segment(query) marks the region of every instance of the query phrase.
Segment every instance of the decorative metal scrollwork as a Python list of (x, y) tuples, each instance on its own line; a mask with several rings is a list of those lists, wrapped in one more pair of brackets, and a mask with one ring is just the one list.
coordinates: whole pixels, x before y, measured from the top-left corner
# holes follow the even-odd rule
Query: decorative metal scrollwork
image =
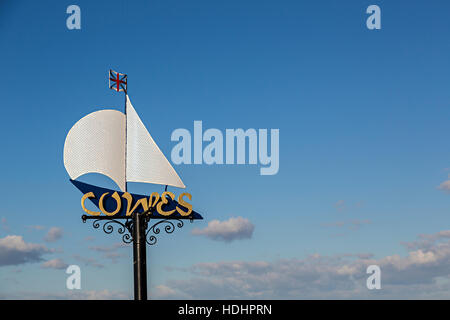
[(149, 228), (147, 229), (146, 234), (146, 241), (149, 245), (153, 245), (156, 244), (157, 240), (156, 235), (160, 233), (160, 225), (164, 224), (164, 231), (168, 234), (169, 234), (173, 233), (176, 227), (181, 228), (184, 226), (184, 222), (182, 220), (178, 219), (167, 219), (165, 220), (161, 220), (154, 224)]
[(102, 227), (103, 231), (107, 234), (111, 234), (114, 230), (114, 224), (117, 224), (117, 232), (122, 235), (122, 241), (127, 244), (133, 242), (132, 233), (132, 219), (127, 219), (125, 223), (119, 221), (111, 218), (97, 218), (97, 219), (83, 215), (82, 218), (84, 224), (88, 219), (95, 219), (93, 222), (93, 226), (96, 230), (100, 228), (100, 222), (104, 222)]
[[(103, 221), (102, 229), (107, 234), (112, 234), (116, 229), (118, 233), (122, 235), (122, 241), (127, 244), (133, 242), (133, 234), (134, 224), (132, 218), (125, 217), (120, 219), (127, 220), (123, 223), (112, 217), (102, 216), (91, 216), (83, 215), (82, 218), (83, 224), (88, 220), (93, 220), (93, 226), (95, 229), (99, 229)], [(148, 227), (151, 219), (150, 216), (143, 213), (143, 230), (145, 230), (145, 234), (146, 244), (153, 245), (157, 243), (157, 239), (156, 235), (160, 234), (162, 229), (168, 234), (173, 233), (177, 227), (181, 228), (185, 225), (182, 219), (169, 219), (159, 220), (150, 227)], [(193, 219), (189, 219), (192, 224)]]

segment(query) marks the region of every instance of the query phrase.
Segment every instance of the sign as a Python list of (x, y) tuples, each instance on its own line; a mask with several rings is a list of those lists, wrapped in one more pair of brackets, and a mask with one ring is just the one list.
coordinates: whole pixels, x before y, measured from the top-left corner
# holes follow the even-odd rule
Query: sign
[[(100, 187), (74, 180), (70, 180), (72, 184), (82, 192), (81, 206), (86, 213), (93, 216), (98, 216), (102, 215), (114, 217), (131, 217), (135, 213), (149, 212), (150, 218), (157, 219), (189, 219), (193, 220), (204, 219), (200, 214), (192, 210), (192, 204), (187, 201), (193, 200), (191, 194), (187, 193), (181, 193), (177, 198), (174, 193), (165, 191), (161, 194), (154, 192), (148, 196), (128, 193)], [(98, 211), (88, 210), (85, 202), (89, 199), (98, 209)]]

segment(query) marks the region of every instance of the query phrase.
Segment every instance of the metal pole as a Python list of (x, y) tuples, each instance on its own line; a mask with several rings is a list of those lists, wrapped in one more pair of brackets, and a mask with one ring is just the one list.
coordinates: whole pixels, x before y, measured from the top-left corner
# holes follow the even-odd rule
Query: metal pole
[(147, 284), (146, 261), (146, 250), (145, 227), (145, 217), (141, 214), (135, 213), (133, 217), (133, 252), (134, 274), (134, 300), (147, 300)]

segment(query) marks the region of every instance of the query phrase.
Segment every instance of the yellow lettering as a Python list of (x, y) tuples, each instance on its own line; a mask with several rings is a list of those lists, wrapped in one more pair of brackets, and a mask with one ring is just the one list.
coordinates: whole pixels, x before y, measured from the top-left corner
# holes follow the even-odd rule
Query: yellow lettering
[(88, 210), (85, 206), (85, 200), (88, 198), (95, 198), (95, 196), (93, 192), (89, 192), (85, 194), (84, 194), (82, 198), (81, 199), (81, 205), (83, 210), (90, 215), (96, 216), (100, 215), (100, 212)]
[(157, 204), (157, 212), (162, 215), (165, 216), (169, 216), (176, 211), (175, 209), (168, 211), (166, 211), (162, 210), (162, 205), (167, 204), (168, 202), (166, 195), (168, 195), (173, 201), (175, 197), (175, 196), (172, 192), (166, 191), (162, 193), (161, 200), (162, 201)]
[(103, 202), (104, 202), (104, 197), (108, 195), (108, 192), (104, 193), (101, 197), (99, 201), (99, 207), (102, 213), (103, 213), (108, 216), (113, 216), (119, 212), (121, 208), (121, 200), (119, 195), (117, 191), (113, 193), (112, 198), (116, 200), (117, 206), (114, 212), (109, 212), (105, 210)]
[[(176, 211), (182, 216), (189, 216), (193, 210), (193, 205), (183, 199), (186, 197), (191, 201), (193, 196), (189, 193), (182, 193), (178, 198), (179, 206), (172, 210), (166, 211), (162, 209), (162, 206), (169, 203), (168, 197), (173, 200), (175, 200), (175, 194), (166, 190), (161, 196), (158, 192), (153, 192), (148, 199), (144, 198), (139, 199), (133, 206), (133, 197), (130, 193), (126, 192), (121, 195), (127, 201), (126, 216), (130, 216), (141, 206), (144, 212), (156, 207), (157, 212), (161, 215), (166, 216), (170, 216)], [(91, 198), (95, 198), (95, 194), (93, 192), (89, 192), (83, 195), (81, 199), (81, 206), (86, 213), (90, 215), (97, 216), (102, 213), (108, 216), (114, 216), (122, 209), (122, 201), (117, 191), (110, 196), (115, 200), (117, 205), (115, 210), (109, 213), (105, 208), (104, 202), (109, 193), (110, 192), (103, 193), (99, 200), (99, 207), (102, 212), (92, 211), (86, 208), (85, 203), (86, 199)], [(187, 208), (187, 211), (183, 210)]]
[(192, 212), (192, 204), (188, 203), (189, 202), (184, 201), (183, 197), (186, 196), (190, 199), (188, 200), (192, 200), (192, 197), (190, 193), (182, 193), (178, 198), (178, 203), (189, 210), (186, 212), (177, 206), (176, 209), (178, 213), (182, 216), (189, 216)]
[(146, 210), (147, 212), (148, 208), (147, 198), (144, 198), (146, 197), (139, 199), (131, 210), (130, 210), (133, 200), (133, 198), (131, 194), (127, 192), (126, 192), (121, 196), (127, 200), (127, 207), (126, 216), (130, 216), (136, 210), (139, 205), (141, 205), (145, 212)]
[(122, 197), (127, 200), (127, 205), (126, 216), (132, 215), (131, 214), (130, 210), (132, 203), (133, 199), (131, 194), (127, 192), (126, 191), (123, 195), (122, 193)]
[[(146, 211), (148, 210), (148, 205), (147, 198), (142, 198), (138, 200), (135, 205), (131, 211), (129, 215), (131, 215), (136, 209), (139, 205), (141, 205), (145, 212)], [(128, 216), (128, 213), (127, 214)]]
[[(148, 205), (149, 208), (155, 207), (155, 206), (159, 200), (160, 198), (160, 196), (158, 192), (153, 192), (150, 196), (149, 198)], [(153, 197), (155, 197), (155, 201), (153, 201)]]

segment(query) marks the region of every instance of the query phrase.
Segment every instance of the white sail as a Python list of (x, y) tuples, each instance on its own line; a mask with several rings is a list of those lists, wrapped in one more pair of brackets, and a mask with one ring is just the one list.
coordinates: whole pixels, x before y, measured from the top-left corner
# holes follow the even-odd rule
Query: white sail
[(127, 144), (126, 153), (127, 157), (126, 166), (126, 180), (130, 182), (140, 182), (174, 186), (181, 188), (186, 188), (179, 176), (161, 151), (153, 139), (133, 107), (127, 94), (126, 98), (127, 126)]
[(103, 110), (91, 113), (81, 119), (72, 127), (67, 136), (64, 147), (64, 165), (70, 177), (74, 180), (84, 174), (91, 173), (98, 173), (106, 175), (114, 181), (122, 191), (126, 191), (126, 181), (168, 185), (185, 189), (185, 186), (174, 169), (154, 141), (131, 104), (128, 96), (126, 96), (127, 115), (117, 110)]
[(101, 110), (89, 114), (78, 121), (70, 130), (66, 138), (64, 146), (64, 165), (71, 179), (76, 179), (83, 174), (92, 173), (98, 173), (106, 175), (114, 181), (123, 192), (125, 189), (125, 116), (122, 112), (115, 110)]

